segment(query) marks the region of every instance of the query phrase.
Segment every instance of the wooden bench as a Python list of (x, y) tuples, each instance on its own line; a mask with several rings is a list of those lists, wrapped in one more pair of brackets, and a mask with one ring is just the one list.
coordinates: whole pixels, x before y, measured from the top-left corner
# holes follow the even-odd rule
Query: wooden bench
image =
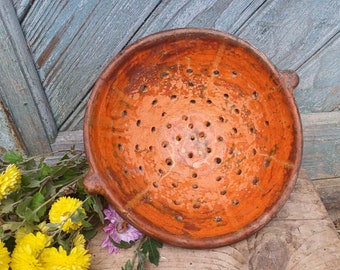
[[(302, 168), (296, 186), (289, 199), (276, 217), (257, 233), (247, 239), (226, 247), (204, 250), (198, 250), (186, 249), (165, 245), (160, 249), (161, 257), (158, 269), (237, 269), (270, 269), (295, 269), (299, 270), (306, 269), (340, 269), (340, 239), (327, 212), (306, 172)], [(126, 250), (120, 250), (119, 254), (107, 255), (107, 250), (101, 248), (101, 243), (104, 236), (103, 230), (99, 230), (97, 235), (89, 244), (90, 251), (93, 255), (91, 270), (120, 269), (128, 259), (132, 258), (134, 248)], [(147, 265), (147, 269), (157, 269), (154, 265)]]

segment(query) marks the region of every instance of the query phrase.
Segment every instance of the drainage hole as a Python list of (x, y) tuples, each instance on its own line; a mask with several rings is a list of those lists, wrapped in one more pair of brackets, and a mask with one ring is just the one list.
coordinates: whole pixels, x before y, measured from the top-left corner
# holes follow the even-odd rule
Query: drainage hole
[(167, 72), (162, 72), (161, 74), (161, 78), (163, 78), (169, 75), (169, 73)]
[(235, 128), (232, 128), (232, 134), (237, 134), (238, 130), (237, 132), (237, 128), (233, 127)]
[(163, 148), (166, 148), (168, 146), (168, 142), (167, 141), (163, 141), (161, 144)]
[(194, 156), (192, 152), (189, 152), (188, 154), (188, 158), (190, 158), (190, 159), (194, 157), (192, 156)]
[(240, 169), (238, 170), (237, 170), (236, 174), (239, 175), (243, 174), (242, 173), (242, 170)]
[(143, 167), (141, 166), (139, 166), (139, 170), (142, 171), (143, 169)]
[(178, 183), (172, 183), (172, 187), (175, 188), (179, 187), (178, 186)]
[(211, 125), (212, 124), (208, 121), (206, 121), (205, 124), (206, 127), (210, 127)]
[(240, 112), (240, 110), (236, 108), (235, 110), (234, 108), (234, 112), (237, 114), (241, 113)]
[(228, 93), (224, 93), (224, 95), (223, 95), (225, 99), (228, 99), (229, 98), (229, 94)]
[(138, 128), (141, 124), (141, 120), (137, 120), (136, 122), (136, 126), (138, 126)]
[(224, 195), (228, 192), (224, 189), (220, 191), (221, 196), (222, 195)]
[(215, 70), (214, 69), (213, 74), (217, 76), (218, 75), (220, 74), (219, 70)]
[(237, 205), (239, 204), (239, 201), (237, 200), (232, 200), (232, 204), (236, 206)]
[(182, 118), (182, 120), (187, 121), (188, 120), (188, 116), (187, 115), (183, 115)]
[(224, 122), (224, 117), (223, 116), (219, 116), (219, 120), (220, 122)]
[(255, 132), (255, 128), (253, 127), (250, 128), (250, 133), (254, 134)]
[(208, 104), (212, 104), (212, 100), (209, 99), (205, 102)]
[(135, 146), (135, 150), (137, 153), (140, 149), (140, 147), (137, 143)]
[(201, 132), (197, 135), (201, 138), (204, 138), (205, 137), (205, 133), (203, 132)]
[(149, 146), (149, 151), (153, 151), (153, 146)]
[(228, 152), (231, 156), (234, 152), (234, 149), (232, 148), (230, 148)]
[(217, 183), (218, 182), (222, 180), (222, 177), (221, 176), (217, 176), (216, 179)]
[(142, 85), (140, 88), (140, 91), (143, 93), (147, 92), (147, 86), (146, 85)]
[(235, 77), (238, 75), (237, 71), (232, 71), (232, 76)]
[(256, 99), (258, 98), (258, 94), (255, 90), (252, 94), (253, 98)]
[(252, 183), (254, 186), (258, 184), (259, 180), (259, 178), (257, 177), (255, 177), (252, 182)]
[(153, 127), (151, 128), (151, 132), (155, 132), (157, 130), (155, 129), (157, 128)]
[(180, 202), (176, 200), (173, 200), (174, 205), (180, 205)]
[(188, 126), (188, 128), (193, 129), (194, 125), (191, 123), (189, 123)]
[(222, 161), (221, 158), (217, 157), (216, 159), (215, 157), (215, 163), (217, 164), (221, 164)]
[(193, 189), (197, 189), (198, 187), (198, 185), (197, 184), (193, 184), (192, 187)]
[(186, 72), (190, 74), (191, 72), (192, 74), (193, 70), (189, 68), (189, 69), (186, 70)]
[(254, 156), (257, 154), (257, 150), (255, 149), (253, 149), (252, 152)]
[(172, 166), (173, 164), (173, 163), (172, 159), (168, 158), (165, 160), (165, 161), (168, 166)]
[(172, 95), (170, 96), (171, 100), (176, 100), (177, 99), (177, 95)]
[(125, 110), (123, 111), (122, 112), (122, 116), (123, 118), (127, 116), (127, 111)]
[(193, 208), (195, 209), (199, 209), (200, 208), (200, 204), (199, 203), (195, 203), (194, 205), (193, 203)]
[(176, 216), (176, 220), (178, 221), (182, 221), (183, 219), (183, 217), (181, 216)]
[(196, 102), (197, 101), (193, 99), (191, 100), (190, 101), (191, 104), (195, 104)]
[(164, 117), (168, 114), (166, 112), (162, 112), (161, 116)]
[(176, 141), (181, 141), (182, 140), (182, 136), (181, 135), (177, 135), (176, 137)]
[(224, 140), (222, 136), (218, 136), (217, 139), (217, 141), (222, 142)]
[(192, 82), (188, 82), (188, 85), (191, 87), (195, 86), (194, 85), (194, 83)]
[(153, 182), (153, 186), (154, 188), (158, 188), (158, 186), (159, 186), (157, 182)]
[(158, 170), (158, 171), (160, 175), (163, 175), (164, 173), (165, 172), (161, 169)]
[(169, 122), (166, 126), (169, 130), (172, 126)]
[(269, 126), (269, 121), (265, 120), (267, 121), (264, 122), (266, 126)]
[(190, 140), (193, 141), (195, 140), (195, 136), (193, 135), (191, 135)]
[(124, 149), (123, 145), (119, 144), (117, 146), (119, 151), (123, 151)]
[(158, 100), (156, 99), (154, 99), (151, 104), (154, 106), (158, 103)]
[(192, 173), (192, 178), (197, 178), (198, 177), (197, 173), (193, 172), (195, 173)]
[(223, 219), (219, 216), (216, 216), (214, 219), (215, 222), (221, 222), (222, 220)]
[(264, 167), (269, 167), (270, 163), (270, 160), (266, 160), (264, 163)]
[(207, 147), (206, 150), (207, 153), (211, 153), (212, 151), (213, 150), (209, 147)]

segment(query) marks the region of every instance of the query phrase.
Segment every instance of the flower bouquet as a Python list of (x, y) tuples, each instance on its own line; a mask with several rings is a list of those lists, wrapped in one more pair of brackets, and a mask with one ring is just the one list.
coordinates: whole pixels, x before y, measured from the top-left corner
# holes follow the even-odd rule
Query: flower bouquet
[(160, 256), (158, 250), (162, 244), (146, 236), (122, 219), (110, 205), (100, 195), (88, 195), (81, 182), (89, 169), (83, 152), (72, 149), (63, 153), (56, 162), (54, 155), (26, 158), (21, 153), (13, 152), (6, 153), (0, 161), (0, 270), (8, 269), (17, 270), (63, 269), (82, 270), (90, 269), (91, 263), (91, 255), (87, 247), (88, 241), (94, 237), (98, 229), (102, 227), (106, 234), (101, 246), (106, 249), (108, 253), (118, 253), (120, 248), (129, 248), (135, 245), (134, 256), (120, 269), (127, 270), (136, 269), (140, 270), (145, 269), (145, 263), (148, 259), (153, 264), (158, 265)]

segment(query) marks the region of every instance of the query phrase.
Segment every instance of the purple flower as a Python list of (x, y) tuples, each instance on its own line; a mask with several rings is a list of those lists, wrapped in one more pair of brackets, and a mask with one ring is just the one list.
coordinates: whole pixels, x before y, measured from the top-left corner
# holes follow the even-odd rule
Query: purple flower
[(103, 241), (101, 247), (103, 248), (108, 247), (108, 254), (113, 252), (117, 254), (119, 252), (119, 248), (117, 247), (110, 241), (110, 236), (115, 242), (119, 243), (122, 241), (126, 242), (135, 241), (142, 237), (142, 233), (138, 231), (138, 230), (121, 218), (110, 204), (103, 212), (105, 216), (104, 219), (109, 221), (110, 223), (106, 226), (103, 229), (106, 234), (106, 236)]

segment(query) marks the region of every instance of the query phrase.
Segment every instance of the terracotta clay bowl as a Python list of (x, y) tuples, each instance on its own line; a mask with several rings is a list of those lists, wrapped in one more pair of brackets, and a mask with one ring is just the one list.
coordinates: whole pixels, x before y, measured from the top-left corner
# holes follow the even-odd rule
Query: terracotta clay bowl
[(294, 186), (300, 165), (302, 148), (302, 134), (300, 118), (292, 93), (298, 82), (298, 76), (292, 71), (278, 71), (263, 54), (241, 39), (224, 33), (205, 29), (179, 29), (157, 33), (142, 39), (120, 53), (109, 65), (97, 81), (88, 102), (84, 127), (85, 149), (91, 168), (84, 182), (88, 192), (102, 194), (126, 220), (146, 234), (165, 243), (190, 248), (210, 248), (230, 244), (245, 238), (257, 231), (273, 218), (286, 201)]

